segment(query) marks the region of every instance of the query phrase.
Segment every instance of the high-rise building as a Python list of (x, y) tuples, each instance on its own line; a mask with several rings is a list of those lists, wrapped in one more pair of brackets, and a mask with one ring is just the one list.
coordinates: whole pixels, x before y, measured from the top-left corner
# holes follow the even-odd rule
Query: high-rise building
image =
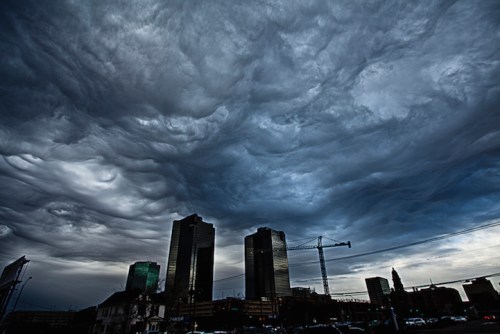
[(191, 296), (200, 301), (212, 301), (213, 283), (214, 251), (215, 230), (212, 224), (206, 223), (196, 213), (181, 220), (177, 220), (173, 222), (170, 248), (166, 277), (165, 292), (168, 298), (174, 301), (182, 300), (187, 302)]
[(284, 232), (276, 231), (266, 227), (258, 229), (256, 233), (245, 237), (245, 274), (246, 300), (260, 299), (262, 297), (266, 297), (270, 298), (291, 295), (287, 254), (286, 247), (286, 241)]
[(160, 266), (155, 262), (137, 262), (131, 265), (130, 266), (126, 284), (126, 290), (130, 290), (136, 288), (138, 288), (144, 291), (147, 291), (155, 293), (158, 289), (159, 274), (160, 270)]
[(389, 283), (387, 279), (382, 277), (372, 277), (370, 278), (366, 278), (365, 281), (368, 291), (369, 296), (371, 303), (378, 304), (383, 304), (384, 296), (389, 295), (390, 293), (390, 288)]

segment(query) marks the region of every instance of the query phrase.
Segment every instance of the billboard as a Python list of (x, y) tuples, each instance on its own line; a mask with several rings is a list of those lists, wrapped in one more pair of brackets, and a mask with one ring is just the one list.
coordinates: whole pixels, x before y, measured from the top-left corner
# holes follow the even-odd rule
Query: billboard
[(22, 275), (24, 266), (29, 262), (23, 255), (22, 257), (8, 265), (4, 269), (0, 278), (0, 319), (5, 313), (11, 297), (17, 285), (21, 282), (20, 279)]
[(24, 265), (27, 261), (24, 256), (10, 264), (5, 267), (0, 278), (0, 289), (2, 289), (4, 285), (12, 284), (13, 283), (18, 280), (19, 276), (20, 273)]

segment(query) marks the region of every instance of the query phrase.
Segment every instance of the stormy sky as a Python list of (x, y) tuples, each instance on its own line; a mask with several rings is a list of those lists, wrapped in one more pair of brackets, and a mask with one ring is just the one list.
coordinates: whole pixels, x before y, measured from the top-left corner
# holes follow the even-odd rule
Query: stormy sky
[[(1, 268), (25, 254), (30, 261), (26, 275), (33, 277), (24, 290), (17, 309), (67, 309), (96, 305), (124, 287), (129, 265), (137, 261), (157, 261), (161, 266), (164, 279), (172, 221), (196, 213), (216, 228), (215, 281), (244, 273), (243, 238), (263, 225), (286, 233), (289, 247), (323, 236), (325, 245), (333, 240), (351, 241), (352, 247), (325, 248), (331, 293), (366, 291), (364, 277), (389, 277), (394, 266), (407, 287), (499, 273), (500, 211), (500, 2), (494, 1), (103, 1), (1, 1), (0, 8), (0, 264)], [(289, 252), (291, 285), (322, 289), (317, 250)], [(245, 294), (243, 277), (214, 283), (214, 298)], [(478, 227), (488, 228), (410, 247), (343, 260), (339, 258), (413, 243)], [(498, 278), (491, 279), (498, 291)]]

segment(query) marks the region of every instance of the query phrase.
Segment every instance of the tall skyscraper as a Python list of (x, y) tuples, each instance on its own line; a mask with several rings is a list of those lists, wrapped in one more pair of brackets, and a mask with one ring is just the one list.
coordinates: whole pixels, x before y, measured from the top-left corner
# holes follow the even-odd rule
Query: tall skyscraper
[(160, 267), (156, 262), (137, 262), (131, 265), (130, 266), (126, 284), (126, 290), (130, 290), (136, 288), (138, 288), (144, 291), (148, 291), (156, 293), (158, 286)]
[(390, 294), (390, 288), (389, 283), (387, 279), (382, 277), (373, 277), (369, 278), (366, 278), (365, 281), (371, 303), (376, 304), (383, 304), (384, 296)]
[(175, 221), (173, 223), (169, 256), (166, 277), (165, 292), (168, 298), (174, 301), (181, 300), (188, 301), (191, 295), (199, 301), (212, 301), (213, 283), (214, 251), (215, 230), (213, 224), (205, 223), (196, 213), (181, 220)]
[(246, 300), (253, 300), (263, 297), (271, 298), (291, 295), (287, 254), (286, 247), (286, 241), (284, 232), (276, 231), (266, 227), (258, 229), (256, 233), (245, 237), (245, 272)]

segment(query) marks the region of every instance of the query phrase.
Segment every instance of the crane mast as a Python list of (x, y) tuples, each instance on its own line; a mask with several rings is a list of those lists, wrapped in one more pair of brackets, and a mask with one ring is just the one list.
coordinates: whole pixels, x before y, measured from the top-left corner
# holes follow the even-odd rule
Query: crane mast
[(328, 283), (328, 279), (325, 262), (323, 249), (322, 244), (322, 236), (318, 236), (318, 248), (320, 264), (321, 271), (323, 283), (324, 290), (324, 294), (326, 295), (330, 295), (329, 287)]

